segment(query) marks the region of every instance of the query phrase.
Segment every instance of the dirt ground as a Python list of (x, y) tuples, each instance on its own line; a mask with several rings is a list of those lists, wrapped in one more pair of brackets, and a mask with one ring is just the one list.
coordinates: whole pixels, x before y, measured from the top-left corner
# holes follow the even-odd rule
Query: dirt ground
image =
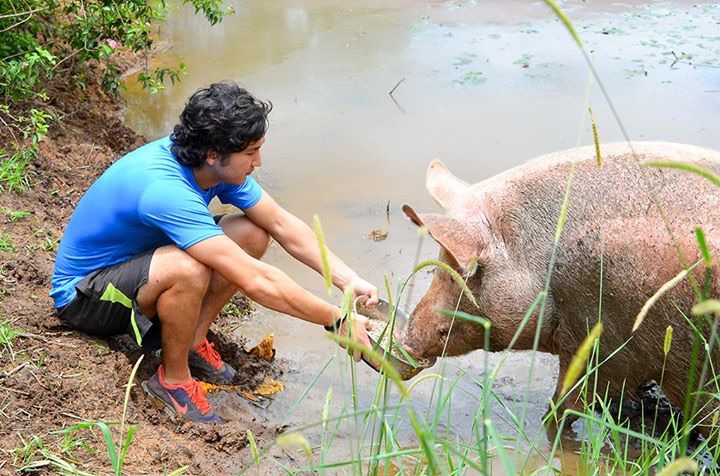
[[(78, 200), (93, 180), (121, 155), (144, 143), (144, 139), (122, 124), (123, 101), (96, 88), (80, 91), (61, 81), (46, 85), (54, 114), (64, 118), (52, 124), (48, 137), (41, 144), (40, 157), (29, 166), (30, 189), (22, 193), (0, 193), (2, 234), (11, 236), (15, 251), (0, 251), (1, 312), (4, 319), (20, 332), (10, 347), (0, 347), (0, 474), (15, 474), (18, 469), (34, 464), (42, 471), (55, 467), (54, 458), (93, 474), (112, 474), (105, 439), (97, 427), (66, 435), (53, 433), (83, 422), (118, 422), (122, 419), (125, 389), (133, 366), (142, 353), (128, 339), (103, 340), (72, 331), (59, 322), (48, 294), (56, 245)], [(282, 362), (269, 363), (245, 352), (242, 343), (230, 340), (221, 328), (231, 322), (226, 314), (215, 325), (213, 334), (222, 356), (238, 370), (238, 391), (216, 391), (208, 396), (228, 422), (220, 425), (197, 425), (173, 422), (164, 412), (155, 408), (138, 384), (132, 388), (124, 426), (138, 425), (124, 463), (123, 474), (166, 474), (187, 465), (186, 474), (238, 474), (252, 459), (247, 433), (250, 429), (260, 450), (273, 441), (279, 432), (264, 420), (254, 403), (240, 395), (240, 391), (251, 392), (267, 377), (282, 381)], [(138, 370), (135, 385), (150, 377), (159, 363), (157, 357), (146, 354)], [(292, 465), (292, 455), (274, 446), (266, 455)], [(234, 300), (240, 313), (252, 312), (252, 306), (242, 299)], [(12, 222), (8, 211), (30, 211), (30, 216)], [(121, 439), (119, 424), (111, 425), (116, 447)], [(8, 143), (7, 132), (0, 131), (0, 142)], [(274, 472), (272, 465), (265, 465), (263, 472)]]

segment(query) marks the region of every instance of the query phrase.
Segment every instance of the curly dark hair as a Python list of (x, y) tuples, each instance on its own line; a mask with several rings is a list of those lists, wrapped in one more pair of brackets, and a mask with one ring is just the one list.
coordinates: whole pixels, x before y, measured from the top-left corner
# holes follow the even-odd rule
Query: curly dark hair
[(225, 162), (229, 153), (243, 151), (250, 143), (260, 140), (265, 134), (269, 125), (267, 117), (272, 109), (272, 103), (258, 100), (245, 90), (232, 81), (223, 81), (198, 90), (189, 99), (180, 117), (180, 123), (175, 126), (170, 138), (173, 144), (171, 150), (181, 164), (195, 168), (202, 167), (209, 151), (215, 151), (220, 157), (221, 163)]

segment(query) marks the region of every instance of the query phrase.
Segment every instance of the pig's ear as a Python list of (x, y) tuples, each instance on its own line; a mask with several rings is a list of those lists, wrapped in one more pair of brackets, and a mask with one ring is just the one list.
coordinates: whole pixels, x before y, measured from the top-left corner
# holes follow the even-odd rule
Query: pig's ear
[(431, 162), (428, 168), (426, 176), (426, 187), (432, 196), (444, 210), (448, 210), (456, 197), (465, 195), (466, 192), (470, 185), (466, 182), (459, 179), (448, 170), (444, 163), (436, 159)]
[(419, 214), (409, 205), (403, 204), (402, 209), (406, 216), (415, 224), (420, 227), (426, 227), (429, 233), (453, 258), (464, 272), (470, 271), (474, 272), (481, 244), (476, 237), (465, 227), (461, 221), (444, 215), (431, 213)]

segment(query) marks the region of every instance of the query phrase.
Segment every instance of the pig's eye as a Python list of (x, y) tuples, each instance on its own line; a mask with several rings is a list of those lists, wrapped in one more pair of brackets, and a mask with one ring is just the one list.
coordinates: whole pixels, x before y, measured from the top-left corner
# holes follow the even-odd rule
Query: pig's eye
[(445, 337), (448, 335), (449, 329), (450, 328), (440, 328), (438, 331), (440, 337)]

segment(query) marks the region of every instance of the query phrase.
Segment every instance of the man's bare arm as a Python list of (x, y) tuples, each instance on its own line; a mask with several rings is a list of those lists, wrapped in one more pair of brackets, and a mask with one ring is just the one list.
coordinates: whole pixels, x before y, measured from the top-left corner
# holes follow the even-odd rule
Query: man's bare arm
[(294, 316), (315, 324), (330, 325), (340, 317), (340, 309), (320, 299), (307, 291), (279, 269), (252, 257), (243, 251), (238, 245), (225, 235), (205, 239), (189, 248), (185, 251), (200, 262), (215, 270), (228, 280), (237, 286), (242, 293), (265, 307)]
[[(320, 250), (315, 232), (304, 222), (277, 204), (268, 194), (264, 193), (260, 201), (253, 207), (245, 211), (246, 215), (256, 224), (266, 230), (287, 252), (300, 261), (318, 272), (322, 274), (322, 261)], [(361, 278), (346, 264), (328, 248), (327, 253), (333, 284), (343, 291), (352, 283), (356, 295), (368, 295), (368, 304), (377, 304), (377, 288)]]

